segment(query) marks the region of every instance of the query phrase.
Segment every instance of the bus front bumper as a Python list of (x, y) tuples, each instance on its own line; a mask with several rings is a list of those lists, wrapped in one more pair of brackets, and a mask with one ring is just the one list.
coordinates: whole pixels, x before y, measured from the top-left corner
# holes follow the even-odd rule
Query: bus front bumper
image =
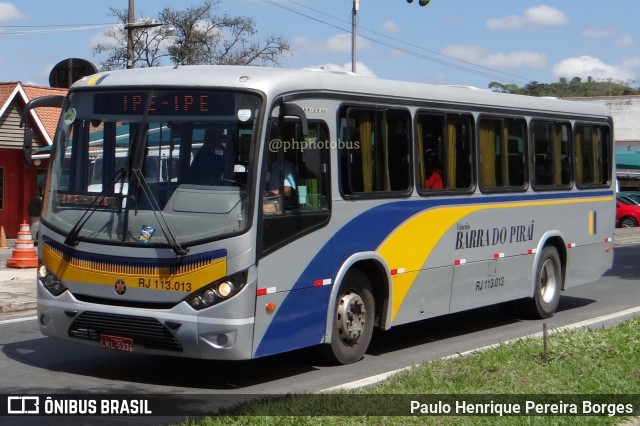
[[(150, 309), (114, 306), (90, 303), (79, 301), (68, 290), (55, 298), (38, 281), (38, 298), (37, 305), (38, 321), (41, 332), (46, 336), (90, 345), (106, 349), (137, 353), (220, 360), (238, 360), (251, 358), (254, 321), (254, 317), (232, 319), (215, 317), (215, 306), (204, 311), (194, 311), (185, 301), (169, 309)], [(232, 312), (229, 306), (216, 312)], [(113, 342), (125, 342), (114, 346)]]

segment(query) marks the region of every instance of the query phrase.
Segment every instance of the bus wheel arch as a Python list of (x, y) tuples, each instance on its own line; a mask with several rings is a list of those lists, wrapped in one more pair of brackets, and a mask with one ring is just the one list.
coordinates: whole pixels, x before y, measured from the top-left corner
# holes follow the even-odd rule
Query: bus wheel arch
[(336, 282), (337, 290), (330, 302), (331, 309), (328, 316), (327, 326), (328, 332), (325, 348), (328, 361), (339, 364), (349, 364), (360, 360), (368, 348), (373, 335), (373, 329), (380, 326), (384, 320), (388, 297), (388, 287), (385, 283), (385, 269), (378, 261), (371, 259), (357, 261), (348, 267), (340, 280)]

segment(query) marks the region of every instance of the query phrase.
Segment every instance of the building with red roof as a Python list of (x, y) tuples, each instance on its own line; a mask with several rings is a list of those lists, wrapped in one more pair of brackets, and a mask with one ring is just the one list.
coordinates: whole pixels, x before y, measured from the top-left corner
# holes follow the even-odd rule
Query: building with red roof
[[(48, 162), (48, 158), (34, 160), (29, 164), (25, 164), (23, 156), (24, 128), (20, 127), (22, 112), (28, 101), (42, 96), (53, 95), (66, 95), (67, 89), (45, 87), (26, 84), (19, 82), (0, 83), (0, 224), (3, 228), (7, 238), (15, 238), (19, 229), (19, 225), (30, 217), (29, 206), (43, 193)], [(60, 108), (35, 108), (28, 117), (29, 124), (33, 130), (32, 150), (51, 146), (60, 114)]]

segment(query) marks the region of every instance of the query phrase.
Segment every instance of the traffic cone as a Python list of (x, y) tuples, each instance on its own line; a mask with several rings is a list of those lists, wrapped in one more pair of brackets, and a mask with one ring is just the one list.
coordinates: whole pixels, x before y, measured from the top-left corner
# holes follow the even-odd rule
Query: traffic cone
[(20, 226), (20, 231), (18, 232), (14, 250), (11, 258), (8, 258), (5, 265), (10, 268), (36, 268), (38, 265), (38, 260), (29, 224), (25, 220)]
[(5, 231), (3, 226), (0, 226), (0, 248), (9, 248), (7, 243)]

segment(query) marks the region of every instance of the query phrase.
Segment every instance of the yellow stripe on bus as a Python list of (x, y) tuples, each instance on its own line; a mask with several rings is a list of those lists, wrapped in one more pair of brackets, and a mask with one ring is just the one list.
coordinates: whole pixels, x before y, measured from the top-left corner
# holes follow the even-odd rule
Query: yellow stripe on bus
[(184, 293), (195, 291), (225, 276), (227, 267), (226, 257), (222, 257), (195, 268), (186, 268), (182, 271), (178, 270), (172, 273), (171, 268), (164, 267), (152, 268), (145, 272), (128, 271), (122, 270), (122, 265), (101, 263), (101, 267), (90, 267), (89, 263), (82, 265), (72, 259), (65, 259), (60, 252), (45, 244), (42, 249), (42, 261), (53, 274), (63, 281), (76, 282), (85, 284), (108, 285), (113, 286), (117, 280), (121, 279), (129, 286), (135, 287)]

